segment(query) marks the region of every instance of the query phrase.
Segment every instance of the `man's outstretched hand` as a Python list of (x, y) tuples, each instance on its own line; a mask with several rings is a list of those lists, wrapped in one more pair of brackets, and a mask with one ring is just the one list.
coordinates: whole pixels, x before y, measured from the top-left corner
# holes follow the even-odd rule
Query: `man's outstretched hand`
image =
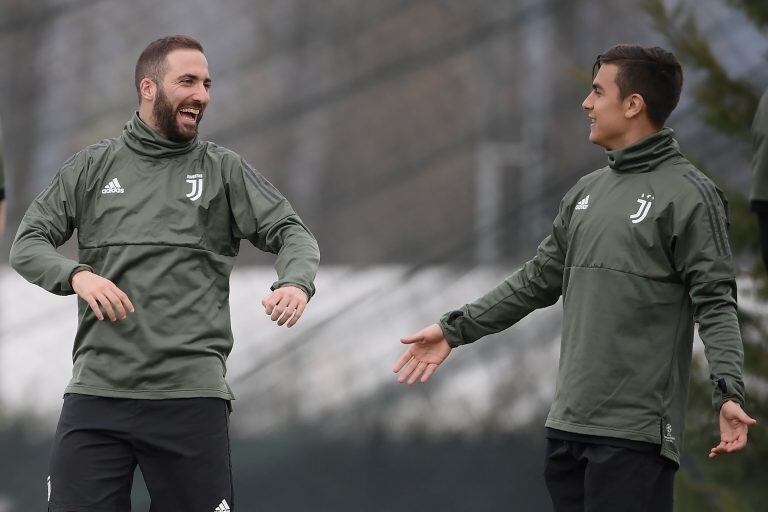
[(271, 320), (276, 321), (279, 327), (287, 323), (289, 328), (296, 324), (302, 315), (306, 307), (308, 300), (307, 294), (301, 289), (295, 286), (285, 286), (275, 290), (265, 297), (262, 301), (266, 314), (270, 316)]
[(125, 319), (128, 312), (134, 312), (134, 307), (126, 294), (111, 281), (90, 271), (84, 270), (75, 273), (71, 278), (71, 284), (74, 291), (88, 304), (99, 321), (104, 320), (104, 315), (101, 310), (102, 307), (112, 322)]
[(402, 339), (401, 342), (410, 346), (397, 362), (393, 369), (396, 374), (406, 367), (404, 371), (398, 376), (398, 381), (402, 383), (408, 379), (408, 384), (413, 384), (421, 375), (421, 382), (426, 382), (436, 370), (438, 365), (442, 363), (451, 352), (451, 348), (444, 336), (442, 330), (438, 324), (433, 324), (412, 335)]
[(710, 450), (709, 457), (713, 458), (721, 454), (735, 452), (745, 448), (747, 441), (748, 426), (754, 425), (758, 422), (747, 415), (738, 403), (728, 400), (721, 406), (719, 417), (719, 423), (721, 438), (721, 442)]

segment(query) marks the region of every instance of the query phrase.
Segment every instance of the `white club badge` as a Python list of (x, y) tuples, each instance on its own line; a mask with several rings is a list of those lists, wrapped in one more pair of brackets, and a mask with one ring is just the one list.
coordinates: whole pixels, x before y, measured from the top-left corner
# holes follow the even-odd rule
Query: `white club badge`
[(186, 175), (186, 182), (191, 184), (192, 188), (190, 192), (186, 194), (186, 197), (190, 199), (191, 201), (195, 201), (201, 197), (203, 190), (203, 174), (195, 174), (193, 175)]
[(629, 216), (632, 222), (636, 224), (640, 222), (645, 219), (649, 211), (651, 206), (654, 199), (654, 196), (650, 194), (641, 194), (640, 198), (637, 199), (637, 201), (640, 205), (637, 211), (633, 214)]

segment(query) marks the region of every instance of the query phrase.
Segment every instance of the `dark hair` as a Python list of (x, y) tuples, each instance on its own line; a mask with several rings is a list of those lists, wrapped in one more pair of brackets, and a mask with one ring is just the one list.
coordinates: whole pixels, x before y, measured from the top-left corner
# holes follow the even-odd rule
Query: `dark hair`
[(621, 100), (634, 93), (641, 95), (645, 102), (649, 119), (657, 127), (663, 126), (665, 122), (678, 103), (683, 83), (682, 68), (674, 54), (660, 47), (644, 47), (637, 45), (621, 44), (612, 47), (598, 57), (593, 67), (593, 78), (602, 65), (610, 63), (618, 66), (616, 79)]
[(141, 102), (140, 83), (144, 78), (148, 78), (159, 85), (167, 70), (166, 57), (170, 52), (180, 49), (190, 49), (197, 50), (204, 54), (203, 46), (192, 37), (184, 35), (175, 35), (161, 38), (154, 41), (147, 46), (140, 55), (135, 68), (135, 85), (139, 99)]

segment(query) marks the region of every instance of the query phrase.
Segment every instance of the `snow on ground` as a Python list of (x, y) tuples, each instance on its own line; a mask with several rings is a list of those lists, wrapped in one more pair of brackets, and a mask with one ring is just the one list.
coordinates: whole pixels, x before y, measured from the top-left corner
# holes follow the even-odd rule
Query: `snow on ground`
[[(228, 362), (228, 380), (236, 393), (234, 427), (241, 434), (257, 434), (297, 422), (315, 422), (340, 434), (365, 428), (383, 429), (395, 434), (415, 429), (447, 432), (476, 430), (489, 421), (498, 428), (506, 430), (525, 423), (547, 406), (554, 390), (561, 313), (558, 306), (539, 311), (496, 339), (457, 349), (427, 385), (399, 386), (391, 369), (404, 348), (398, 339), (435, 321), (439, 315), (481, 295), (506, 276), (502, 270), (486, 268), (463, 271), (440, 266), (412, 272), (405, 265), (362, 268), (322, 267), (317, 282), (318, 291), (300, 322), (291, 329), (276, 327), (264, 313), (260, 303), (275, 275), (270, 267), (241, 267), (232, 274), (230, 299), (235, 345)], [(54, 296), (26, 282), (7, 267), (0, 267), (0, 406), (7, 416), (35, 416), (51, 426), (56, 422), (62, 393), (70, 377), (72, 341), (76, 327), (76, 298)]]
[[(455, 350), (428, 384), (398, 385), (391, 368), (404, 349), (398, 339), (436, 321), (439, 315), (481, 295), (504, 278), (506, 270), (487, 268), (460, 270), (449, 267), (434, 267), (413, 271), (405, 266), (323, 267), (317, 279), (317, 292), (300, 322), (291, 329), (277, 327), (264, 313), (260, 301), (275, 278), (271, 267), (240, 267), (232, 274), (230, 299), (235, 345), (228, 362), (228, 380), (236, 395), (233, 429), (240, 435), (255, 435), (298, 423), (310, 423), (331, 434), (347, 436), (378, 430), (396, 436), (417, 433), (461, 433), (479, 435), (489, 430), (508, 431), (524, 425), (545, 413), (554, 392), (561, 323), (561, 305), (534, 312), (514, 327), (487, 340)], [(76, 326), (76, 298), (54, 296), (24, 281), (7, 267), (0, 267), (0, 409), (9, 416), (33, 416), (52, 427), (57, 417), (63, 390), (70, 377), (72, 342)], [(765, 307), (755, 297), (750, 281), (739, 281), (740, 307), (755, 312)], [(704, 353), (699, 340), (693, 345), (698, 358)]]

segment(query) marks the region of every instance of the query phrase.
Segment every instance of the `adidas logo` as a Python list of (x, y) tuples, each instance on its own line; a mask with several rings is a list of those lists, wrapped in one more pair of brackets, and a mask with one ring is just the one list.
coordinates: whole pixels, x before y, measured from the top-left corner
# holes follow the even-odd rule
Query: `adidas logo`
[(588, 195), (582, 199), (576, 204), (575, 209), (576, 210), (586, 210), (589, 206), (589, 200), (590, 196)]
[(231, 510), (226, 500), (227, 499), (223, 499), (221, 503), (214, 509), (214, 512), (228, 512)]
[(101, 194), (111, 194), (118, 193), (123, 194), (125, 191), (120, 184), (117, 178), (113, 178), (103, 189)]

